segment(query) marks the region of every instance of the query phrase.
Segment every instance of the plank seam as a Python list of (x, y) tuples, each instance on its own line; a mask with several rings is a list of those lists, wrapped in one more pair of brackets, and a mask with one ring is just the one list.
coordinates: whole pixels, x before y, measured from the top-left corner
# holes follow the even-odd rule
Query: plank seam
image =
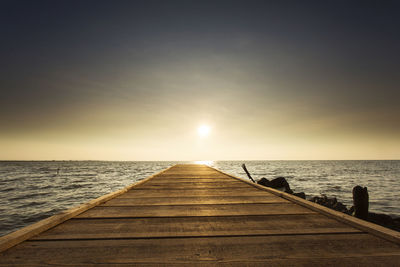
[[(253, 204), (268, 204), (266, 205), (273, 204), (284, 204), (291, 203), (288, 201), (276, 201), (274, 202), (265, 202), (245, 203), (229, 203), (213, 204), (209, 203), (195, 204), (181, 204), (181, 206), (193, 206), (200, 205), (204, 206), (219, 205), (223, 206), (224, 205), (234, 205)], [(105, 204), (101, 204), (96, 207), (109, 208), (120, 208), (127, 207), (125, 208), (140, 207), (151, 207), (158, 206), (163, 207), (168, 206), (172, 206), (172, 204), (144, 204), (136, 206), (128, 205), (115, 205), (117, 204), (109, 205)], [(173, 204), (173, 206), (179, 206), (174, 204)]]
[(342, 232), (336, 232), (314, 233), (289, 233), (253, 234), (247, 234), (239, 235), (241, 234), (231, 235), (195, 235), (189, 236), (191, 235), (185, 236), (158, 236), (136, 237), (114, 237), (106, 238), (108, 237), (100, 238), (73, 238), (69, 239), (65, 238), (55, 239), (42, 239), (38, 238), (26, 240), (26, 242), (45, 242), (54, 241), (58, 242), (65, 241), (74, 241), (107, 240), (127, 240), (150, 239), (181, 239), (185, 238), (189, 239), (194, 238), (219, 238), (223, 237), (226, 238), (233, 237), (231, 238), (240, 237), (259, 237), (266, 236), (264, 237), (273, 236), (301, 236), (332, 235), (336, 235), (353, 234), (357, 235), (364, 234), (368, 235), (368, 232), (344, 231)]
[(165, 190), (167, 191), (172, 190), (193, 190), (197, 189), (200, 190), (204, 189), (205, 190), (213, 189), (217, 190), (224, 189), (230, 190), (228, 189), (238, 189), (242, 190), (244, 189), (248, 189), (248, 187), (222, 187), (224, 186), (218, 187), (187, 187), (183, 188), (175, 187), (165, 187), (159, 186), (161, 187), (157, 187), (153, 186), (155, 187), (148, 187), (131, 189), (130, 191), (141, 191), (158, 190), (156, 191)]
[(208, 215), (192, 216), (176, 216), (154, 217), (150, 217), (146, 216), (140, 217), (91, 217), (74, 217), (69, 220), (87, 220), (118, 219), (130, 219), (147, 218), (151, 219), (152, 218), (185, 218), (189, 217), (194, 218), (200, 218), (202, 217), (207, 218), (211, 218), (216, 217), (214, 218), (225, 217), (235, 217), (239, 218), (246, 217), (259, 217), (284, 216), (282, 217), (289, 216), (319, 216), (326, 217), (326, 216), (320, 213), (316, 212), (313, 212), (309, 213), (300, 213), (302, 214), (296, 213), (274, 214), (262, 214), (240, 215), (214, 215), (206, 216)]
[(70, 219), (120, 219), (149, 218), (185, 218), (212, 217), (233, 217), (240, 216), (244, 217), (255, 216), (273, 216), (300, 215), (308, 215), (321, 214), (314, 211), (308, 211), (310, 212), (298, 213), (285, 213), (265, 214), (254, 214), (234, 215), (211, 215), (209, 216), (205, 215), (195, 216), (197, 215), (177, 216), (143, 216), (133, 217), (129, 216), (113, 217), (75, 217)]
[[(182, 198), (173, 196), (169, 197), (157, 197), (151, 196), (149, 197), (136, 195), (136, 196), (137, 197), (129, 197), (130, 195), (134, 195), (136, 194), (132, 194), (132, 192), (127, 192), (123, 195), (125, 196), (120, 198), (129, 199), (134, 199), (141, 198), (139, 199), (146, 198)], [(191, 196), (185, 196), (189, 198), (202, 197), (225, 197), (222, 195), (193, 195)], [(261, 197), (263, 196), (268, 197), (272, 197), (268, 195), (245, 195), (242, 197)], [(243, 196), (237, 196), (239, 198)], [(181, 197), (184, 198), (184, 196)], [(126, 197), (127, 195), (128, 197)], [(274, 196), (275, 198), (275, 195)]]
[(151, 206), (155, 207), (159, 206), (162, 207), (167, 206), (172, 207), (179, 206), (177, 207), (184, 206), (217, 206), (238, 205), (250, 205), (257, 204), (268, 205), (283, 204), (296, 205), (296, 204), (286, 200), (287, 201), (277, 202), (269, 202), (249, 203), (221, 203), (215, 204), (211, 203), (201, 204), (166, 204), (162, 205), (158, 204), (150, 205), (152, 204), (142, 205), (116, 205), (118, 206), (107, 205), (101, 204), (96, 207), (106, 208), (125, 207), (144, 207)]

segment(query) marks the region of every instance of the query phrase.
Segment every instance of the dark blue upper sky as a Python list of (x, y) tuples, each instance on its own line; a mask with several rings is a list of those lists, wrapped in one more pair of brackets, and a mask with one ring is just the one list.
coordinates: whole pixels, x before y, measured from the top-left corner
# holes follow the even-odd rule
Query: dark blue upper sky
[[(25, 134), (32, 136), (50, 135), (56, 144), (75, 139), (75, 133), (80, 132), (80, 142), (102, 129), (114, 137), (115, 129), (123, 129), (128, 123), (135, 140), (144, 140), (148, 133), (163, 121), (175, 126), (174, 118), (189, 121), (189, 115), (194, 119), (211, 121), (215, 124), (234, 125), (230, 130), (271, 145), (258, 132), (274, 130), (267, 139), (272, 139), (284, 132), (300, 132), (302, 144), (321, 138), (321, 143), (339, 143), (361, 134), (363, 140), (375, 140), (389, 138), (391, 147), (398, 145), (396, 137), (400, 132), (399, 84), (400, 56), (400, 1), (2, 1), (0, 13), (0, 45), (1, 71), (0, 126), (5, 140), (11, 136), (26, 140)], [(320, 155), (329, 156), (329, 148)], [(258, 157), (269, 157), (259, 152)], [(294, 142), (293, 136), (286, 137)]]

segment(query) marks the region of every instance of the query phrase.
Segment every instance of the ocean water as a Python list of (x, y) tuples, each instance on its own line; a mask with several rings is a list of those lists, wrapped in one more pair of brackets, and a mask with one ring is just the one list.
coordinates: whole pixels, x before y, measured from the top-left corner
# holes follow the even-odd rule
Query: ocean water
[[(121, 162), (99, 161), (24, 161), (20, 162), (0, 161), (0, 236), (6, 234), (60, 212), (65, 209), (77, 206), (86, 202), (134, 183), (177, 163), (194, 163), (192, 162)], [(330, 197), (335, 197), (349, 207), (352, 205), (352, 188), (356, 185), (368, 186), (370, 201), (370, 210), (395, 216), (400, 216), (400, 161), (215, 161), (199, 162), (204, 163), (235, 176), (248, 179), (240, 165), (244, 162), (255, 181), (264, 177), (271, 179), (283, 175), (288, 181), (292, 189), (296, 192), (305, 192), (308, 198), (318, 195), (324, 194)]]

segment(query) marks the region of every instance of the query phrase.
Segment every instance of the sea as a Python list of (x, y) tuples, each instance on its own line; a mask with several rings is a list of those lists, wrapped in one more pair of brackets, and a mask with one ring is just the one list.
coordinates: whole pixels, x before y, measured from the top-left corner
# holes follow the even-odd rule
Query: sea
[(335, 197), (349, 208), (352, 204), (352, 188), (357, 185), (366, 186), (369, 192), (370, 206), (370, 211), (387, 214), (396, 217), (400, 217), (400, 160), (387, 160), (379, 161), (368, 160), (364, 161), (200, 161), (196, 162), (142, 161), (0, 161), (0, 237), (69, 208), (77, 206), (106, 194), (126, 187), (177, 163), (192, 163), (205, 164), (237, 177), (249, 179), (241, 167), (244, 162), (255, 181), (264, 178), (271, 179), (281, 176), (285, 177), (293, 191), (305, 193), (307, 198), (324, 195), (331, 197)]

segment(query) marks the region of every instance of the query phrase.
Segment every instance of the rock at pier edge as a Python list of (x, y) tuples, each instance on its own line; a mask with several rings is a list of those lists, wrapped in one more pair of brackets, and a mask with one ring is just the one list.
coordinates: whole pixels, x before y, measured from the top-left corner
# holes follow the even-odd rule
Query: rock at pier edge
[[(400, 218), (393, 218), (389, 215), (385, 214), (370, 212), (368, 210), (369, 205), (368, 200), (369, 200), (367, 188), (365, 187), (357, 186), (353, 188), (353, 199), (354, 205), (349, 208), (341, 202), (338, 201), (336, 197), (328, 197), (325, 195), (311, 197), (311, 198), (307, 200), (334, 210), (368, 221), (382, 226), (393, 230), (400, 231)], [(286, 179), (283, 177), (278, 177), (270, 181), (265, 178), (263, 178), (257, 181), (258, 184), (280, 190), (293, 195), (306, 199), (306, 196), (304, 192), (294, 193)]]
[[(353, 188), (353, 206), (349, 209), (341, 202), (337, 201), (336, 197), (330, 198), (325, 195), (310, 197), (309, 201), (313, 202), (326, 207), (373, 223), (389, 228), (393, 230), (400, 231), (400, 217), (394, 218), (388, 215), (379, 213), (373, 213), (368, 211), (369, 205), (369, 197), (367, 188), (358, 185)], [(286, 179), (286, 178), (280, 176), (270, 181), (264, 177), (258, 180), (257, 184), (267, 187), (277, 189), (301, 198), (306, 199), (306, 195), (304, 192), (294, 193)], [(251, 175), (244, 164), (241, 165), (243, 169), (251, 181), (255, 182)]]

